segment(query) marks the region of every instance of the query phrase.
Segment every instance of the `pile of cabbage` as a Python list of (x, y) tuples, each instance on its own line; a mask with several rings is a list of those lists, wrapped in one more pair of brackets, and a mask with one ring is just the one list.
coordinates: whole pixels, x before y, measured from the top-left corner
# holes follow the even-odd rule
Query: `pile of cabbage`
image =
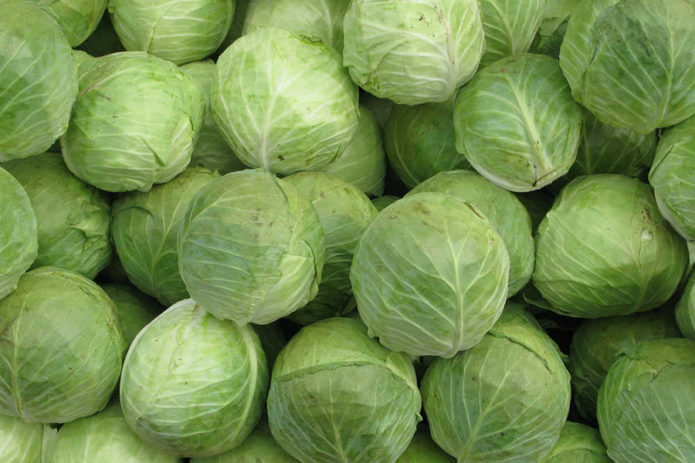
[(0, 0), (0, 461), (4, 463), (508, 463), (695, 462), (695, 103), (695, 0)]

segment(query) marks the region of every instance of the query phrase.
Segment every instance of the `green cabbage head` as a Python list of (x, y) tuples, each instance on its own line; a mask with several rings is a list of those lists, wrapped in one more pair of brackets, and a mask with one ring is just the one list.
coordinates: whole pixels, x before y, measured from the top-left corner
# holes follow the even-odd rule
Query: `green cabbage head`
[(550, 453), (540, 460), (540, 463), (612, 463), (607, 455), (605, 446), (598, 431), (583, 424), (567, 421), (561, 432), (558, 442)]

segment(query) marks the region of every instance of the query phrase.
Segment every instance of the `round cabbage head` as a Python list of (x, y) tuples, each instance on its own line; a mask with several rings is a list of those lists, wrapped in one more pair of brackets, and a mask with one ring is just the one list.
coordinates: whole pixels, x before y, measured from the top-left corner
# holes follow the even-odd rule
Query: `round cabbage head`
[(506, 189), (517, 192), (525, 192), (540, 189), (566, 173), (575, 161), (581, 137), (583, 119), (582, 108), (573, 100), (569, 88), (555, 59), (546, 56), (530, 54), (523, 54), (502, 59), (482, 69), (471, 82), (458, 93), (454, 113), (454, 122), (457, 148), (477, 171), (494, 183)]
[(368, 195), (376, 196), (383, 195), (386, 171), (386, 159), (384, 151), (380, 127), (372, 111), (365, 106), (361, 105), (359, 111), (358, 127), (351, 140), (340, 155), (331, 163), (318, 170), (332, 175), (352, 184)]
[(181, 463), (180, 458), (163, 453), (142, 441), (131, 429), (123, 416), (120, 405), (117, 401), (113, 401), (106, 409), (95, 415), (77, 420), (62, 426), (58, 433), (54, 448), (48, 458), (48, 463), (84, 463), (89, 462), (150, 463)]
[(30, 199), (37, 219), (38, 253), (32, 267), (53, 266), (74, 271), (92, 279), (110, 262), (112, 255), (110, 239), (110, 207), (108, 199), (104, 193), (82, 182), (70, 173), (59, 154), (47, 153), (27, 158), (14, 160), (1, 165), (20, 182)]
[(78, 178), (103, 190), (114, 192), (138, 190), (147, 191), (156, 183), (165, 183), (183, 171), (188, 164), (202, 124), (205, 108), (203, 96), (193, 82), (172, 63), (141, 52), (123, 52), (97, 58), (80, 77), (80, 92), (73, 108), (69, 129), (61, 141), (63, 158), (68, 167)]
[(501, 236), (508, 252), (510, 263), (508, 289), (508, 297), (512, 296), (527, 284), (531, 277), (534, 261), (534, 245), (531, 220), (529, 214), (515, 195), (493, 184), (475, 172), (466, 170), (458, 170), (440, 173), (416, 186), (407, 196), (424, 192), (443, 193), (470, 204), (481, 214), (485, 216), (489, 222)]
[(346, 0), (249, 0), (244, 23), (244, 34), (250, 33), (258, 29), (271, 27), (288, 30), (300, 36), (309, 37), (314, 37), (335, 48), (341, 54), (343, 50), (343, 19), (350, 2)]
[(342, 315), (354, 309), (354, 305), (350, 304), (352, 297), (352, 291), (349, 275), (354, 252), (359, 238), (378, 212), (366, 195), (356, 187), (328, 174), (313, 172), (303, 172), (284, 178), (311, 202), (317, 213), (325, 235), (325, 243), (326, 255), (320, 283), (316, 297), (306, 305), (290, 315), (291, 319), (302, 324), (309, 324), (325, 318)]
[(560, 435), (560, 438), (551, 452), (539, 461), (542, 463), (612, 463), (607, 455), (606, 450), (598, 430), (579, 423), (567, 421), (564, 426)]
[(396, 461), (396, 463), (455, 463), (456, 460), (447, 454), (435, 444), (427, 433), (423, 432), (417, 432), (411, 441), (408, 447), (405, 451)]
[(76, 47), (85, 41), (96, 29), (103, 15), (107, 5), (107, 0), (32, 0), (43, 6), (45, 11), (59, 24), (69, 43), (72, 47)]
[(619, 316), (588, 320), (582, 323), (573, 335), (569, 353), (569, 366), (572, 376), (573, 398), (577, 411), (587, 420), (593, 421), (596, 416), (596, 404), (600, 388), (610, 367), (622, 350), (632, 348), (639, 342), (681, 336), (675, 322), (672, 309), (668, 308), (625, 316)]
[(0, 414), (16, 416), (30, 422), (63, 423), (94, 414), (105, 407), (119, 379), (125, 343), (118, 321), (118, 315), (114, 304), (99, 286), (79, 274), (52, 267), (43, 267), (29, 272), (21, 278), (16, 290), (0, 302), (0, 330), (3, 334), (0, 346), (0, 377), (14, 380), (0, 382)]
[(649, 174), (649, 181), (653, 188), (657, 203), (662, 214), (675, 229), (686, 239), (690, 241), (695, 240), (695, 189), (692, 185), (695, 181), (695, 116), (666, 131), (659, 141), (655, 158)]
[(394, 105), (384, 129), (385, 150), (391, 166), (401, 180), (410, 188), (440, 172), (455, 169), (468, 169), (470, 165), (463, 154), (457, 153), (453, 119), (453, 111), (451, 103), (443, 104), (425, 104), (416, 106)]
[(603, 174), (577, 178), (565, 187), (540, 225), (536, 238), (536, 264), (533, 276), (534, 285), (557, 313), (568, 316), (583, 318), (597, 318), (646, 311), (659, 306), (668, 300), (677, 288), (688, 262), (688, 253), (686, 243), (662, 218), (650, 187), (638, 180), (619, 175)]
[(639, 343), (634, 348), (624, 351), (611, 367), (599, 394), (598, 403), (598, 416), (599, 428), (610, 459), (616, 463), (633, 463), (637, 461), (695, 461), (695, 402), (690, 400), (695, 394), (695, 340), (670, 338)]
[(132, 192), (121, 196), (114, 202), (112, 210), (112, 234), (115, 248), (129, 280), (144, 293), (156, 298), (164, 305), (168, 306), (188, 297), (188, 293), (179, 273), (177, 245), (178, 231), (185, 217), (186, 211), (194, 196), (200, 189), (214, 181), (220, 175), (203, 168), (190, 168), (168, 183), (156, 186), (148, 192)]
[(470, 204), (441, 193), (419, 193), (400, 200), (380, 212), (361, 237), (355, 252), (350, 276), (359, 312), (369, 329), (370, 335), (377, 336), (382, 344), (392, 350), (416, 356), (428, 355), (450, 357), (477, 344), (500, 316), (508, 293), (509, 256), (503, 240), (489, 221)]
[(268, 172), (258, 169), (227, 174), (202, 188), (191, 202), (178, 235), (178, 249), (180, 274), (191, 296), (215, 316), (242, 324), (248, 323), (267, 324), (287, 315), (304, 306), (316, 296), (325, 257), (325, 239), (319, 218), (310, 201), (293, 186)]
[(369, 337), (366, 329), (358, 319), (332, 318), (304, 327), (281, 352), (274, 366), (268, 400), (268, 417), (273, 436), (283, 449), (300, 461), (323, 463), (346, 461), (353, 463), (367, 463), (393, 461), (406, 449), (420, 420), (421, 401), (413, 366), (406, 355), (391, 352)]
[(561, 178), (561, 182), (568, 181), (582, 175), (590, 175), (604, 173), (614, 173), (642, 179), (652, 164), (656, 148), (657, 137), (655, 132), (643, 134), (630, 129), (612, 127), (599, 121), (589, 112), (584, 110), (585, 123), (582, 138), (576, 160), (567, 175)]
[(547, 0), (480, 0), (479, 4), (485, 37), (485, 51), (481, 60), (481, 66), (486, 66), (502, 58), (527, 52), (530, 47), (543, 18)]
[(191, 463), (298, 463), (298, 461), (282, 449), (275, 441), (271, 433), (267, 423), (261, 423), (253, 433), (239, 446), (229, 451), (216, 456), (191, 459)]
[(128, 285), (110, 283), (101, 285), (102, 288), (114, 303), (117, 310), (120, 326), (127, 346), (129, 346), (141, 329), (154, 319), (163, 309), (152, 299)]
[(509, 304), (496, 324), (478, 345), (449, 359), (438, 359), (428, 369), (421, 383), (425, 412), (428, 418), (433, 439), (441, 448), (461, 462), (480, 462), (537, 461), (551, 450), (557, 441), (568, 414), (570, 402), (570, 377), (563, 363), (562, 355), (557, 346), (530, 315), (519, 305)]
[(189, 63), (180, 68), (198, 87), (205, 100), (206, 112), (198, 141), (195, 146), (189, 166), (198, 166), (217, 171), (222, 174), (247, 168), (236, 156), (222, 136), (213, 119), (210, 110), (210, 101), (216, 73), (216, 67), (214, 61), (208, 61)]
[(691, 46), (695, 40), (695, 0), (589, 0), (579, 2), (571, 15), (560, 51), (560, 64), (572, 90), (573, 97), (602, 121), (613, 126), (627, 128), (646, 134), (658, 128), (674, 125), (695, 113), (695, 63)]
[(252, 328), (216, 318), (190, 298), (179, 302), (168, 309), (138, 334), (126, 356), (120, 386), (120, 398), (125, 418), (130, 426), (146, 443), (167, 453), (182, 456), (211, 456), (227, 451), (241, 444), (257, 424), (262, 414), (268, 379), (266, 359), (259, 340)]
[(44, 152), (67, 130), (71, 108), (78, 92), (77, 74), (71, 54), (71, 47), (57, 23), (40, 7), (28, 0), (3, 0), (0, 4), (0, 86), (0, 134), (0, 161), (26, 157)]
[(679, 300), (676, 306), (675, 312), (677, 325), (684, 337), (695, 339), (695, 271), (690, 276)]
[(318, 39), (303, 37), (284, 30), (272, 28), (261, 28), (234, 42), (220, 57), (217, 63), (217, 76), (212, 98), (212, 114), (226, 140), (243, 163), (253, 167), (260, 167), (283, 174), (322, 167), (335, 160), (345, 149), (358, 127), (358, 92), (341, 63), (339, 53)]
[(0, 241), (1, 245), (0, 250), (0, 300), (14, 290), (20, 277), (30, 268), (38, 253), (38, 242), (37, 219), (29, 197), (20, 183), (4, 169), (0, 168), (0, 198), (2, 198), (2, 206), (0, 210)]
[(214, 52), (222, 43), (230, 27), (235, 7), (235, 0), (110, 0), (108, 6), (114, 28), (125, 48), (130, 51), (141, 51), (180, 64), (201, 60)]
[(55, 438), (56, 432), (47, 425), (43, 425), (39, 423), (28, 423), (21, 419), (12, 416), (0, 415), (0, 460), (4, 462), (31, 463), (45, 463), (48, 453)]
[(399, 104), (413, 105), (431, 102), (444, 102), (450, 100), (457, 89), (471, 79), (478, 67), (484, 48), (485, 41), (478, 3), (474, 0), (443, 0), (436, 2), (423, 2), (419, 0), (404, 0), (396, 2), (386, 2), (379, 0), (353, 0), (344, 18), (344, 36), (343, 63), (348, 68), (353, 81), (365, 90), (381, 98), (387, 98)]

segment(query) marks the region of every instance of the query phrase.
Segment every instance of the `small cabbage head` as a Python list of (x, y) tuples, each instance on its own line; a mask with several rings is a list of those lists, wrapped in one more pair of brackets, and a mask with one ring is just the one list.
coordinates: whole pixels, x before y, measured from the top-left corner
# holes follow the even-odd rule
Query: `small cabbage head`
[(450, 357), (477, 344), (500, 316), (508, 293), (509, 256), (503, 240), (491, 223), (471, 204), (441, 193), (419, 193), (400, 200), (380, 212), (363, 234), (355, 251), (350, 276), (360, 316), (369, 328), (370, 335), (377, 336), (382, 344), (392, 350), (416, 356), (428, 355)]
[(0, 162), (39, 154), (46, 151), (67, 130), (71, 108), (78, 92), (77, 74), (71, 54), (71, 48), (60, 27), (44, 10), (33, 2), (25, 0), (3, 0), (0, 5), (0, 90)]
[(628, 128), (646, 134), (658, 128), (674, 125), (695, 113), (695, 63), (692, 52), (692, 45), (695, 40), (695, 0), (589, 0), (580, 2), (571, 15), (560, 51), (560, 64), (572, 90), (573, 97), (603, 122), (616, 127)]
[(229, 451), (216, 456), (191, 459), (191, 463), (299, 463), (296, 459), (291, 456), (280, 447), (275, 441), (271, 433), (267, 423), (261, 423), (253, 433), (239, 446)]
[(125, 48), (130, 51), (140, 51), (180, 64), (201, 60), (214, 52), (221, 44), (230, 28), (235, 6), (234, 0), (109, 0), (109, 10), (114, 27)]
[(555, 59), (543, 55), (524, 54), (502, 59), (482, 69), (471, 82), (458, 93), (454, 113), (454, 121), (457, 148), (477, 171), (494, 183), (506, 189), (517, 192), (525, 192), (540, 189), (567, 173), (575, 160), (580, 142), (583, 123), (582, 108), (573, 100), (569, 88)]
[(257, 424), (262, 414), (268, 379), (266, 359), (259, 340), (252, 328), (216, 318), (191, 299), (186, 299), (170, 307), (138, 334), (126, 356), (120, 386), (120, 398), (126, 421), (144, 442), (167, 453), (182, 456), (209, 456), (218, 454), (240, 445)]
[(625, 316), (617, 316), (584, 321), (573, 335), (569, 351), (570, 367), (575, 407), (581, 416), (592, 422), (596, 416), (596, 404), (600, 388), (604, 381), (610, 367), (621, 351), (632, 348), (639, 342), (657, 339), (681, 337), (675, 322), (672, 309), (668, 308)]
[(68, 170), (59, 154), (47, 153), (8, 162), (1, 165), (19, 181), (30, 198), (37, 220), (38, 246), (38, 255), (32, 267), (53, 266), (74, 271), (92, 279), (110, 262), (112, 255), (110, 236), (110, 207), (108, 199), (104, 193), (80, 181)]
[(127, 285), (110, 283), (100, 285), (114, 303), (117, 310), (120, 326), (127, 346), (129, 346), (141, 329), (154, 319), (163, 309), (152, 299), (146, 295)]
[(481, 60), (481, 66), (485, 66), (505, 57), (524, 53), (528, 51), (543, 19), (544, 11), (546, 7), (546, 0), (480, 0), (479, 4), (485, 37), (485, 51)]
[(0, 261), (0, 300), (14, 290), (20, 278), (31, 266), (38, 254), (38, 242), (37, 219), (29, 197), (20, 183), (4, 169), (0, 168), (0, 198), (2, 198), (2, 207), (0, 207)]
[(301, 172), (285, 178), (287, 182), (296, 187), (298, 191), (311, 201), (317, 213), (325, 235), (325, 243), (326, 255), (320, 283), (316, 297), (305, 306), (290, 315), (291, 319), (305, 325), (327, 318), (344, 314), (352, 310), (355, 306), (351, 303), (352, 291), (349, 275), (354, 252), (359, 239), (366, 228), (376, 216), (378, 212), (366, 195), (356, 187), (328, 174), (313, 172)]
[(451, 99), (457, 89), (471, 79), (478, 67), (484, 48), (485, 39), (477, 0), (442, 0), (435, 3), (424, 3), (419, 0), (406, 0), (395, 2), (386, 2), (379, 0), (353, 0), (344, 18), (344, 36), (343, 63), (347, 67), (354, 82), (368, 92), (382, 98), (387, 98), (399, 104), (413, 105), (427, 103), (445, 102)]
[(195, 146), (189, 166), (198, 166), (217, 171), (221, 174), (225, 174), (229, 172), (245, 169), (246, 167), (236, 156), (222, 136), (213, 119), (210, 110), (210, 101), (216, 73), (216, 67), (214, 61), (205, 61), (186, 64), (180, 68), (197, 86), (205, 100), (206, 112), (198, 141)]
[(231, 173), (219, 178), (205, 186), (192, 199), (180, 228), (177, 242), (180, 274), (190, 295), (215, 316), (242, 324), (248, 323), (267, 324), (287, 315), (304, 306), (316, 296), (325, 258), (325, 239), (319, 218), (310, 201), (292, 185), (268, 172), (258, 169)]
[(76, 463), (99, 462), (137, 463), (145, 462), (150, 463), (181, 463), (180, 458), (163, 453), (142, 441), (131, 429), (123, 416), (120, 405), (117, 401), (113, 401), (106, 409), (95, 415), (77, 420), (62, 426), (58, 433), (54, 449), (48, 457), (47, 463)]
[(677, 325), (684, 337), (695, 339), (695, 272), (691, 273), (683, 292), (676, 306), (675, 312)]
[(558, 442), (550, 453), (540, 460), (540, 463), (612, 463), (607, 455), (606, 450), (598, 430), (582, 424), (573, 422), (567, 421), (562, 430)]
[(314, 37), (335, 48), (341, 54), (343, 50), (343, 19), (350, 2), (345, 0), (249, 0), (244, 23), (244, 35), (261, 28), (273, 27), (288, 30), (300, 36)]
[(686, 239), (691, 241), (695, 240), (695, 189), (693, 185), (695, 181), (695, 116), (669, 129), (662, 136), (659, 141), (655, 158), (649, 174), (649, 181), (653, 188), (659, 209), (668, 222)]
[(332, 318), (304, 327), (280, 353), (273, 370), (268, 401), (268, 416), (272, 434), (282, 448), (299, 461), (322, 463), (349, 461), (353, 463), (368, 463), (393, 461), (406, 449), (420, 420), (421, 401), (413, 366), (407, 355), (391, 352), (369, 337), (366, 329), (358, 319)]
[(11, 463), (46, 463), (48, 454), (55, 439), (56, 431), (52, 429), (47, 425), (43, 425), (39, 423), (28, 423), (21, 419), (12, 416), (0, 415), (0, 461)]
[(470, 165), (464, 156), (457, 151), (453, 121), (453, 109), (451, 103), (443, 104), (425, 104), (416, 106), (394, 105), (384, 129), (385, 149), (391, 166), (401, 180), (411, 188), (440, 172), (456, 169), (469, 169)]
[(59, 24), (69, 43), (72, 47), (76, 47), (85, 41), (97, 27), (103, 15), (107, 5), (107, 0), (32, 0), (35, 2), (44, 6), (44, 10)]
[(695, 461), (695, 401), (691, 400), (695, 395), (695, 340), (672, 338), (642, 342), (622, 353), (611, 367), (599, 394), (598, 403), (598, 416), (599, 428), (610, 459), (616, 463), (633, 463), (637, 461)]
[(686, 243), (662, 218), (650, 187), (638, 180), (619, 175), (602, 174), (577, 178), (565, 187), (540, 225), (536, 237), (536, 264), (533, 276), (534, 285), (557, 313), (571, 317), (596, 318), (646, 311), (659, 306), (668, 300), (677, 288), (688, 262), (688, 253)]
[(396, 461), (396, 463), (455, 463), (456, 460), (447, 454), (433, 442), (428, 434), (424, 432), (417, 432), (411, 441), (408, 447), (405, 451)]
[(67, 166), (78, 178), (103, 190), (117, 192), (137, 190), (148, 191), (154, 183), (166, 183), (184, 170), (188, 164), (202, 125), (205, 107), (203, 96), (193, 82), (171, 63), (141, 52), (121, 52), (98, 58), (80, 78), (80, 93), (74, 106), (69, 129), (61, 140), (62, 154)]
[(508, 297), (512, 296), (527, 284), (531, 277), (534, 261), (534, 243), (532, 233), (532, 226), (530, 217), (523, 205), (514, 194), (496, 186), (475, 172), (464, 170), (441, 172), (435, 176), (421, 183), (405, 196), (424, 192), (443, 193), (470, 204), (481, 214), (485, 216), (502, 238), (509, 254), (510, 264), (508, 288)]
[(178, 231), (185, 217), (186, 211), (196, 193), (202, 188), (219, 178), (218, 174), (203, 168), (190, 168), (168, 183), (156, 186), (148, 192), (133, 192), (122, 195), (114, 202), (112, 209), (112, 234), (115, 248), (129, 280), (141, 291), (159, 300), (163, 305), (168, 306), (188, 297), (188, 293), (179, 273), (177, 246)]
[(569, 411), (570, 399), (570, 377), (563, 363), (562, 355), (557, 346), (529, 313), (517, 304), (509, 304), (496, 324), (478, 345), (449, 359), (438, 359), (428, 369), (421, 383), (425, 412), (428, 418), (433, 439), (442, 449), (462, 462), (480, 462), (537, 461), (552, 449), (559, 437)]
[(375, 117), (371, 110), (361, 104), (359, 111), (358, 127), (352, 138), (343, 151), (334, 161), (318, 170), (332, 175), (352, 184), (368, 195), (377, 196), (383, 194), (386, 174), (386, 159), (382, 141), (381, 130)]
[(16, 290), (0, 302), (0, 332), (4, 333), (0, 347), (0, 377), (14, 380), (0, 382), (0, 414), (16, 416), (28, 422), (63, 423), (94, 414), (105, 407), (119, 379), (125, 343), (118, 321), (118, 315), (114, 304), (99, 286), (79, 274), (53, 267), (43, 267), (29, 272), (21, 278)]
[(222, 53), (217, 63), (217, 76), (212, 98), (212, 114), (226, 140), (243, 163), (253, 167), (260, 167), (283, 174), (322, 167), (335, 160), (346, 148), (358, 127), (358, 92), (341, 63), (339, 53), (319, 40), (296, 35), (288, 31), (271, 28), (262, 28), (240, 38)]

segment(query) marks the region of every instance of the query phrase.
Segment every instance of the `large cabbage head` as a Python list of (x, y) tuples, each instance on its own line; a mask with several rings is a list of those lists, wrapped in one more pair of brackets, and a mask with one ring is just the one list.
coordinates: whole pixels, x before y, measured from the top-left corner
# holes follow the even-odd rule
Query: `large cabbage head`
[(438, 359), (428, 369), (421, 383), (424, 405), (433, 439), (441, 448), (461, 462), (497, 463), (513, 461), (537, 461), (552, 449), (559, 437), (569, 411), (570, 399), (570, 379), (558, 347), (527, 312), (517, 304), (509, 304), (496, 324), (478, 345), (449, 359)]
[(608, 455), (614, 463), (655, 462), (675, 461), (682, 462), (695, 461), (695, 401), (691, 400), (695, 395), (695, 340), (675, 338), (640, 342), (634, 348), (624, 351), (611, 367), (599, 394), (598, 403), (598, 419), (600, 432), (608, 450)]
[(76, 47), (85, 41), (97, 27), (103, 15), (107, 5), (107, 0), (32, 0), (35, 2), (44, 6), (44, 10), (59, 24), (68, 41), (72, 47)]
[(56, 431), (51, 429), (49, 425), (45, 425), (38, 423), (29, 423), (21, 419), (12, 416), (0, 415), (0, 461), (6, 462), (29, 463), (46, 463), (50, 451), (56, 435)]
[(684, 337), (695, 339), (695, 271), (690, 276), (681, 296), (676, 306), (675, 312), (677, 325)]
[(14, 290), (20, 277), (30, 268), (38, 253), (38, 242), (37, 219), (29, 197), (20, 183), (4, 169), (0, 168), (0, 198), (2, 198), (2, 207), (0, 207), (0, 254), (0, 300)]
[(344, 38), (343, 61), (355, 83), (370, 93), (382, 98), (388, 98), (399, 104), (413, 105), (431, 102), (444, 102), (450, 100), (457, 89), (471, 79), (478, 67), (484, 48), (485, 39), (477, 0), (441, 0), (437, 2), (423, 2), (419, 0), (404, 0), (393, 2), (385, 2), (381, 0), (353, 0), (344, 18)]
[(509, 256), (503, 240), (490, 222), (470, 204), (441, 193), (419, 193), (398, 201), (381, 211), (362, 236), (355, 251), (350, 276), (360, 315), (368, 327), (371, 335), (378, 336), (381, 343), (389, 349), (418, 356), (427, 355), (450, 357), (477, 344), (500, 316), (508, 291)]
[(180, 274), (190, 295), (215, 316), (242, 324), (246, 323), (267, 324), (291, 313), (308, 303), (317, 293), (325, 256), (325, 238), (318, 216), (310, 201), (293, 186), (268, 172), (259, 169), (230, 173), (208, 184), (198, 192), (190, 203), (178, 235), (178, 250)]
[(235, 0), (110, 0), (108, 6), (114, 28), (125, 48), (131, 51), (141, 51), (180, 64), (201, 60), (215, 51), (223, 41), (230, 27), (235, 7)]
[(340, 461), (355, 463), (393, 462), (405, 449), (415, 432), (420, 416), (421, 400), (412, 363), (406, 355), (391, 352), (369, 337), (366, 328), (356, 319), (332, 318), (304, 327), (281, 352), (274, 366), (268, 400), (268, 416), (272, 434), (285, 451), (302, 462), (326, 463)]
[(115, 248), (129, 280), (141, 291), (158, 299), (165, 307), (188, 297), (188, 293), (179, 273), (177, 245), (178, 231), (185, 217), (186, 211), (195, 194), (202, 188), (220, 176), (204, 168), (190, 168), (168, 183), (156, 186), (147, 192), (132, 192), (121, 196), (114, 202), (112, 210), (112, 234)]
[(692, 45), (695, 40), (695, 0), (586, 0), (579, 3), (571, 15), (560, 51), (560, 65), (571, 87), (574, 98), (598, 117), (602, 122), (618, 127), (629, 128), (646, 134), (658, 128), (674, 125), (695, 113), (695, 56)]
[(105, 407), (119, 379), (125, 343), (114, 304), (99, 286), (79, 274), (52, 267), (43, 267), (29, 272), (21, 278), (16, 290), (0, 302), (0, 330), (2, 334), (0, 346), (0, 377), (13, 380), (0, 382), (0, 413), (15, 416), (30, 422), (63, 423), (94, 414)]
[(243, 163), (253, 167), (260, 167), (283, 174), (325, 166), (337, 158), (346, 148), (358, 127), (358, 92), (341, 63), (338, 52), (317, 39), (304, 37), (281, 29), (262, 28), (235, 41), (220, 57), (217, 63), (217, 77), (212, 99), (212, 114), (226, 140)]
[(191, 459), (191, 463), (299, 463), (296, 459), (291, 456), (280, 447), (274, 439), (267, 423), (261, 423), (247, 439), (239, 446), (227, 452), (215, 456), (209, 457), (195, 458)]
[(540, 460), (540, 463), (612, 463), (607, 455), (605, 446), (598, 431), (583, 424), (567, 421), (564, 426), (560, 435), (560, 439), (550, 453)]
[(695, 240), (695, 175), (695, 115), (664, 133), (658, 143), (656, 155), (649, 174), (649, 181), (653, 188), (657, 203), (662, 214), (675, 229), (687, 240)]
[(148, 444), (170, 454), (185, 456), (207, 456), (219, 454), (241, 444), (258, 422), (262, 413), (268, 380), (266, 359), (257, 335), (249, 325), (242, 326), (214, 317), (193, 300), (187, 299), (179, 302), (168, 309), (138, 334), (126, 356), (120, 386), (120, 399), (126, 420), (132, 429)]
[(44, 152), (66, 131), (70, 117), (70, 111), (78, 91), (77, 75), (71, 54), (71, 48), (60, 27), (42, 8), (27, 0), (3, 0), (0, 5), (0, 113), (0, 161), (30, 156)]
[(328, 174), (313, 172), (304, 172), (288, 176), (285, 180), (311, 201), (317, 213), (325, 235), (326, 256), (317, 296), (305, 306), (290, 315), (292, 319), (302, 324), (308, 324), (328, 317), (341, 315), (353, 309), (355, 305), (351, 304), (352, 292), (349, 276), (353, 255), (359, 239), (366, 228), (377, 215), (377, 211), (366, 195), (356, 187)]
[(540, 189), (567, 173), (575, 160), (580, 141), (583, 122), (582, 108), (573, 100), (569, 88), (555, 59), (546, 56), (530, 54), (524, 54), (502, 59), (482, 69), (471, 82), (458, 93), (454, 113), (454, 121), (457, 148), (477, 171), (494, 183), (510, 191), (523, 192)]
[(78, 178), (103, 190), (114, 192), (137, 190), (147, 191), (156, 183), (165, 183), (183, 171), (189, 163), (203, 120), (205, 107), (203, 97), (195, 84), (170, 62), (139, 52), (121, 52), (97, 58), (80, 77), (80, 92), (74, 106), (69, 129), (61, 141), (63, 158), (68, 167)]
[(573, 335), (569, 351), (569, 367), (572, 375), (573, 397), (576, 409), (586, 420), (594, 420), (596, 416), (596, 404), (600, 388), (610, 367), (622, 350), (634, 347), (638, 342), (680, 336), (671, 307), (663, 309), (624, 316), (607, 317), (583, 322)]
[(190, 63), (181, 67), (182, 71), (197, 85), (205, 100), (206, 108), (205, 116), (198, 140), (192, 154), (190, 166), (198, 166), (217, 171), (222, 174), (247, 168), (236, 156), (222, 136), (212, 117), (210, 109), (210, 102), (216, 74), (216, 64), (208, 59), (207, 61)]
[(346, 0), (251, 0), (248, 5), (244, 22), (244, 34), (250, 33), (259, 28), (273, 27), (288, 30), (298, 35), (308, 37), (314, 37), (335, 48), (341, 54), (343, 50), (343, 19), (350, 2)]
[(684, 240), (674, 232), (660, 214), (650, 186), (638, 180), (619, 175), (603, 174), (577, 178), (565, 187), (540, 225), (536, 239), (536, 264), (533, 276), (534, 285), (552, 306), (552, 310), (564, 315), (582, 318), (597, 318), (645, 311), (659, 306), (671, 297), (683, 276), (688, 260), (687, 247)]
[(79, 180), (68, 170), (59, 154), (47, 153), (27, 158), (15, 160), (2, 164), (22, 185), (30, 198), (37, 220), (38, 246), (38, 255), (32, 267), (54, 266), (78, 272), (92, 279), (111, 261), (112, 253), (110, 238), (110, 205), (105, 194)]
[(532, 226), (530, 217), (524, 206), (515, 195), (493, 184), (475, 172), (466, 170), (459, 170), (440, 173), (416, 186), (407, 196), (423, 192), (443, 193), (470, 204), (481, 214), (485, 216), (502, 238), (509, 254), (510, 264), (508, 288), (508, 297), (512, 296), (527, 284), (531, 277), (534, 261), (534, 243), (532, 235)]
[(181, 463), (180, 458), (166, 454), (142, 441), (131, 429), (123, 416), (120, 405), (117, 401), (113, 401), (106, 409), (99, 413), (64, 425), (59, 430), (55, 444), (47, 459), (47, 463), (85, 463), (89, 462), (148, 463)]
[(385, 150), (392, 168), (405, 185), (411, 188), (440, 172), (455, 169), (468, 169), (470, 165), (463, 154), (459, 153), (456, 149), (452, 104), (447, 103), (442, 104), (426, 104), (414, 106), (394, 105), (384, 129)]

